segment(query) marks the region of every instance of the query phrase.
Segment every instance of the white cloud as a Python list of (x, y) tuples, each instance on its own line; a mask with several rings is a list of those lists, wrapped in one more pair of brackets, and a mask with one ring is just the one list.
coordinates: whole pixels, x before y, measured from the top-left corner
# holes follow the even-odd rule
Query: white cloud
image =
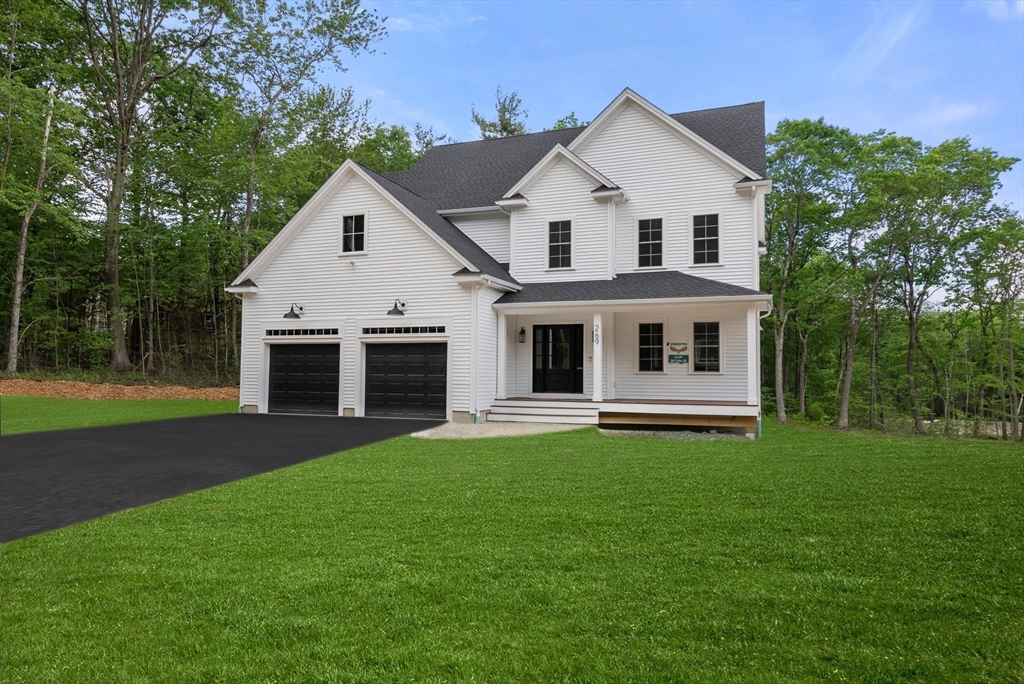
[(962, 101), (954, 102), (936, 99), (923, 110), (917, 113), (912, 119), (914, 124), (935, 131), (942, 131), (955, 124), (960, 124), (975, 118), (985, 112), (985, 108), (975, 103)]
[(455, 17), (445, 13), (438, 15), (411, 14), (406, 17), (389, 17), (386, 23), (388, 27), (397, 31), (407, 31), (440, 32), (452, 28), (474, 24), (486, 20), (484, 15), (469, 15)]
[(886, 5), (884, 11), (874, 4), (875, 16), (870, 26), (858, 39), (849, 50), (844, 60), (837, 69), (837, 75), (844, 75), (856, 81), (863, 81), (870, 77), (892, 49), (909, 33), (924, 15), (926, 10), (926, 4), (919, 0), (906, 11), (894, 17), (888, 9), (896, 5)]
[(1017, 19), (1024, 18), (1024, 0), (973, 0), (966, 3), (966, 7), (971, 11), (982, 10), (989, 18), (1000, 21), (1011, 19)]

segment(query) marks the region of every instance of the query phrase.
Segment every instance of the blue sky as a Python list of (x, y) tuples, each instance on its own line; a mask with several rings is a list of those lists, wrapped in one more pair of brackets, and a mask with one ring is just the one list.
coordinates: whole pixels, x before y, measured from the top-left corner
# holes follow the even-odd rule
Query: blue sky
[[(969, 136), (975, 145), (991, 147), (1006, 156), (1024, 157), (1024, 0), (984, 2), (683, 2), (485, 2), (364, 2), (388, 18), (389, 36), (376, 45), (376, 54), (347, 59), (348, 72), (325, 76), (331, 84), (352, 86), (359, 97), (372, 99), (371, 114), (375, 120), (411, 126), (418, 122), (463, 141), (479, 137), (470, 119), (470, 106), (492, 113), (496, 87), (519, 93), (529, 113), (529, 130), (543, 130), (571, 111), (589, 121), (627, 85), (669, 113), (765, 100), (769, 130), (782, 118), (821, 118), (861, 133), (883, 128), (933, 144), (952, 137)], [(999, 199), (1024, 210), (1024, 173), (1020, 162), (1004, 179)]]

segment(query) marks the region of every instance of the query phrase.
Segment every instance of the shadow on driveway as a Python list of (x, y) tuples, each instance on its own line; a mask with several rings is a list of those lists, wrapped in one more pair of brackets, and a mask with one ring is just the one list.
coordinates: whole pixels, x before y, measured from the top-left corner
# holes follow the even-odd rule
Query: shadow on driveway
[(15, 435), (0, 438), (0, 542), (6, 542), (239, 479), (438, 425), (443, 421), (392, 419), (227, 414), (122, 425)]

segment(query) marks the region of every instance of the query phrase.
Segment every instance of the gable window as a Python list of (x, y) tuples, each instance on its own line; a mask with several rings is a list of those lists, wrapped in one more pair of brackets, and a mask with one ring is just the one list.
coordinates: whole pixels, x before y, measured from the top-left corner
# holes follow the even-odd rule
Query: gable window
[(662, 219), (643, 219), (638, 222), (638, 268), (658, 267), (662, 266), (663, 243), (662, 238)]
[(355, 253), (365, 251), (365, 215), (359, 214), (360, 215), (344, 216), (342, 222), (342, 253)]
[(549, 257), (548, 268), (552, 269), (563, 268), (572, 268), (572, 229), (570, 220), (548, 222)]
[(664, 348), (663, 339), (663, 323), (640, 323), (639, 327), (638, 352), (638, 371), (643, 372), (662, 372), (664, 368), (663, 352)]
[(693, 216), (694, 250), (694, 264), (719, 264), (719, 214), (707, 214)]
[(720, 324), (716, 322), (694, 322), (693, 351), (694, 360), (693, 367), (693, 372), (720, 372), (721, 368), (720, 337)]

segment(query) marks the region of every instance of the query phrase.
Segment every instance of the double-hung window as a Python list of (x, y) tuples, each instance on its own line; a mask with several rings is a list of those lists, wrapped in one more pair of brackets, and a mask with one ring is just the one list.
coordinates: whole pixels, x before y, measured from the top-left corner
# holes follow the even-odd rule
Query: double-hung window
[(719, 214), (706, 214), (693, 216), (693, 264), (719, 264)]
[(661, 267), (663, 251), (662, 228), (662, 219), (642, 219), (638, 221), (638, 268)]
[(720, 324), (716, 322), (694, 322), (693, 327), (693, 353), (694, 359), (693, 372), (720, 372), (721, 368), (720, 335)]
[(358, 215), (344, 216), (342, 220), (342, 232), (341, 251), (344, 253), (357, 253), (365, 251), (365, 215), (359, 213)]
[(572, 268), (572, 220), (562, 220), (548, 222), (548, 238), (549, 250), (548, 269)]
[(640, 323), (639, 327), (638, 354), (638, 372), (664, 372), (664, 360), (663, 323)]

